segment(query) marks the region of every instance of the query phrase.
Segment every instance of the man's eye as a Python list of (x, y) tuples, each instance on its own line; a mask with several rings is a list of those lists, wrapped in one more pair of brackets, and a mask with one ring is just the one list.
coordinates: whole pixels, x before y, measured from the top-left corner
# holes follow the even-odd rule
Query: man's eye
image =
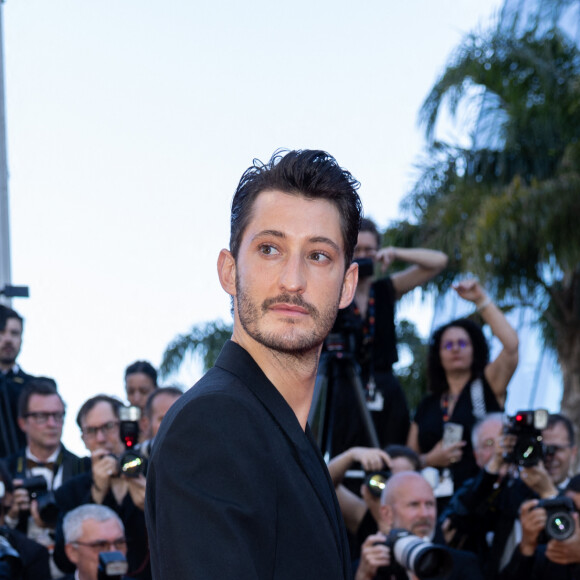
[(312, 259), (317, 262), (322, 262), (329, 261), (330, 259), (328, 255), (322, 252), (315, 252), (311, 254), (311, 259)]
[(262, 244), (259, 249), (262, 254), (267, 255), (274, 255), (279, 253), (277, 249), (273, 246), (268, 244)]

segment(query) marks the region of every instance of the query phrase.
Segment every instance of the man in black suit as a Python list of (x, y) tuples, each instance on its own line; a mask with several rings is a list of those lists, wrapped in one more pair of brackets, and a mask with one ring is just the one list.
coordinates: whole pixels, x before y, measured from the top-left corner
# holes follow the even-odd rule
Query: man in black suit
[(22, 371), (16, 361), (22, 347), (23, 318), (15, 311), (5, 306), (0, 303), (0, 458), (3, 458), (15, 452), (26, 444), (24, 433), (17, 427), (17, 411), (18, 401), (23, 385), (33, 377)]
[(322, 343), (334, 322), (338, 309), (350, 304), (356, 287), (358, 268), (351, 262), (360, 220), (361, 205), (356, 190), (358, 184), (327, 152), (307, 150), (277, 154), (266, 164), (256, 163), (243, 174), (232, 204), (230, 250), (221, 250), (218, 260), (219, 281), (233, 300), (234, 326), (232, 340), (226, 343), (213, 369), (172, 406), (159, 429), (148, 470), (146, 508), (153, 574), (156, 580), (173, 580), (177, 578), (296, 579), (345, 579), (350, 576), (348, 548), (342, 519), (330, 477), (307, 424)]
[(60, 512), (55, 534), (54, 559), (60, 569), (69, 572), (73, 567), (65, 554), (62, 522), (67, 513), (80, 505), (88, 503), (102, 504), (112, 509), (122, 521), (127, 535), (127, 554), (130, 576), (138, 580), (151, 580), (148, 546), (144, 512), (145, 490), (145, 478), (143, 474), (133, 477), (127, 477), (119, 472), (119, 458), (125, 449), (120, 436), (120, 425), (119, 410), (122, 405), (120, 401), (106, 395), (97, 395), (87, 400), (81, 407), (77, 415), (77, 422), (81, 430), (83, 442), (91, 454), (91, 467), (87, 472), (72, 478), (56, 491), (56, 500)]
[[(432, 541), (435, 534), (437, 515), (436, 502), (432, 487), (420, 473), (408, 471), (395, 474), (388, 480), (382, 494), (379, 526), (385, 532), (396, 528), (403, 529), (428, 542)], [(355, 576), (355, 580), (418, 580), (414, 573), (407, 570), (394, 558), (391, 548), (384, 544), (387, 538), (384, 533), (379, 532), (369, 536), (362, 546), (361, 557)], [(476, 556), (471, 553), (445, 547), (451, 556), (453, 567), (449, 574), (445, 576), (445, 580), (482, 580), (483, 576), (478, 566)]]

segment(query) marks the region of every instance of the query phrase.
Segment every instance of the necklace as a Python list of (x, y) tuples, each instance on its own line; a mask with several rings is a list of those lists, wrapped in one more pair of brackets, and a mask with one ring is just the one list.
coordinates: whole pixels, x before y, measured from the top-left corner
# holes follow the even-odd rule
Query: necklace
[(454, 406), (459, 396), (454, 394), (447, 392), (441, 396), (441, 407), (443, 414), (443, 421), (446, 422), (449, 420), (453, 409), (451, 409), (451, 413), (449, 408)]

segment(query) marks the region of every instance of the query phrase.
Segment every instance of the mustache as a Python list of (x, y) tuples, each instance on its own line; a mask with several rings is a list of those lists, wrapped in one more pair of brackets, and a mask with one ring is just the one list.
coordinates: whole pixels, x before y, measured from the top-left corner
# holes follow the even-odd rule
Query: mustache
[(311, 316), (316, 317), (318, 314), (318, 309), (304, 300), (301, 296), (290, 294), (283, 294), (267, 299), (262, 303), (262, 312), (266, 312), (273, 305), (282, 303), (300, 307), (306, 310)]

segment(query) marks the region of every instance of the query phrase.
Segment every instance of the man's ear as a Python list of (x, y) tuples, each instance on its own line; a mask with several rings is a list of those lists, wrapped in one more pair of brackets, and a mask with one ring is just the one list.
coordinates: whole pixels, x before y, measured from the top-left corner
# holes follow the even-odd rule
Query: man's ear
[(358, 263), (352, 263), (346, 271), (343, 282), (339, 308), (345, 308), (350, 305), (354, 298), (354, 296), (358, 282)]
[(381, 530), (384, 528), (388, 530), (392, 529), (393, 525), (394, 516), (393, 511), (391, 506), (383, 504), (381, 504), (379, 513), (380, 517), (379, 527)]
[(73, 564), (77, 565), (79, 560), (79, 556), (77, 548), (71, 544), (65, 544), (64, 549), (65, 547), (65, 552), (67, 557)]
[(21, 430), (26, 433), (27, 431), (26, 427), (27, 427), (26, 419), (22, 417), (18, 417), (17, 420), (18, 425)]
[(234, 258), (230, 251), (225, 249), (222, 249), (219, 254), (217, 263), (218, 275), (222, 288), (231, 296), (236, 296), (236, 266)]

